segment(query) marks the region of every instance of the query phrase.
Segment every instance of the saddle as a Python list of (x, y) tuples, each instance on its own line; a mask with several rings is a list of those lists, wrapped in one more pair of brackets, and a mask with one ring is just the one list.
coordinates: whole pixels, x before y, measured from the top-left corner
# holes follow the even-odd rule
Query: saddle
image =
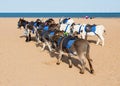
[(71, 48), (71, 47), (76, 39), (77, 39), (77, 37), (69, 36), (68, 36), (64, 38), (62, 45), (62, 47), (67, 49)]
[(42, 36), (45, 34), (47, 33), (45, 32), (48, 32), (49, 27), (47, 26), (43, 26), (45, 27), (41, 26), (39, 30), (38, 28), (37, 30), (41, 37)]
[(52, 38), (55, 32), (56, 31), (52, 31), (48, 30), (49, 31), (42, 31), (42, 33), (40, 35), (46, 39), (46, 40), (51, 41), (52, 41)]
[(85, 31), (88, 32), (95, 32), (96, 26), (94, 23), (93, 25), (87, 24), (85, 28)]
[(48, 31), (49, 27), (48, 26), (44, 26), (43, 30), (46, 31)]
[(54, 35), (55, 31), (53, 31), (49, 30), (48, 32), (47, 30), (46, 37), (49, 41), (51, 40), (52, 42), (52, 36)]
[(68, 19), (67, 18), (63, 20), (63, 24), (67, 23)]

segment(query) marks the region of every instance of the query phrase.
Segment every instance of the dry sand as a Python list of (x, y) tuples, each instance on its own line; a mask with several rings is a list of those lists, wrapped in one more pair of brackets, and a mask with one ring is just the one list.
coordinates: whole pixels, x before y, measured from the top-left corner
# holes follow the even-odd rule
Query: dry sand
[[(17, 29), (17, 26), (18, 18), (0, 18), (0, 86), (120, 86), (120, 34), (120, 18), (104, 18), (86, 19), (74, 19), (76, 23), (84, 23), (97, 24), (101, 24), (105, 26), (107, 33), (106, 31), (105, 38), (105, 45), (104, 47), (95, 45), (95, 43), (90, 43), (91, 48), (90, 52), (90, 56), (93, 60), (93, 65), (95, 72), (94, 76), (87, 71), (83, 75), (79, 73), (80, 71), (78, 67), (75, 66), (78, 65), (78, 58), (73, 58), (73, 62), (74, 66), (70, 69), (68, 66), (68, 59), (64, 57), (60, 65), (56, 65), (56, 57), (50, 57), (50, 56), (47, 50), (43, 51), (40, 51), (41, 47), (36, 47), (36, 43), (34, 40), (28, 43), (25, 42), (25, 38), (23, 36), (21, 39), (22, 33), (23, 35), (23, 30), (21, 30)], [(87, 39), (92, 40), (96, 40), (96, 37), (90, 37)], [(37, 18), (26, 18), (26, 20), (34, 20)], [(54, 19), (57, 21), (58, 23), (58, 19)]]

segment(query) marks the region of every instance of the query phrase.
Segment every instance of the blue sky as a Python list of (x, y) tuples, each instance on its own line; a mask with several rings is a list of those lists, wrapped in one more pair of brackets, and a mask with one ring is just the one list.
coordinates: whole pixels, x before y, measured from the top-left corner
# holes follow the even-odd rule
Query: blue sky
[(0, 3), (0, 12), (120, 12), (120, 0), (1, 0)]

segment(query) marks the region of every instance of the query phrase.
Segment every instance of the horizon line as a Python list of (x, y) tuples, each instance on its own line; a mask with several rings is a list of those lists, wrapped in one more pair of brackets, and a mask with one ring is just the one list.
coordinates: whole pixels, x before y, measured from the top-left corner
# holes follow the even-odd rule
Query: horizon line
[(120, 12), (0, 12), (1, 13), (120, 13)]

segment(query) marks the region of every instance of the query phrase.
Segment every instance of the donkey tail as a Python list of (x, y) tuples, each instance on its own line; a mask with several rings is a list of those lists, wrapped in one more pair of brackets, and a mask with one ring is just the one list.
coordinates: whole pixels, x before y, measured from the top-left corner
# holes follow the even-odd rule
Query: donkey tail
[(106, 35), (107, 35), (105, 28), (103, 33)]

